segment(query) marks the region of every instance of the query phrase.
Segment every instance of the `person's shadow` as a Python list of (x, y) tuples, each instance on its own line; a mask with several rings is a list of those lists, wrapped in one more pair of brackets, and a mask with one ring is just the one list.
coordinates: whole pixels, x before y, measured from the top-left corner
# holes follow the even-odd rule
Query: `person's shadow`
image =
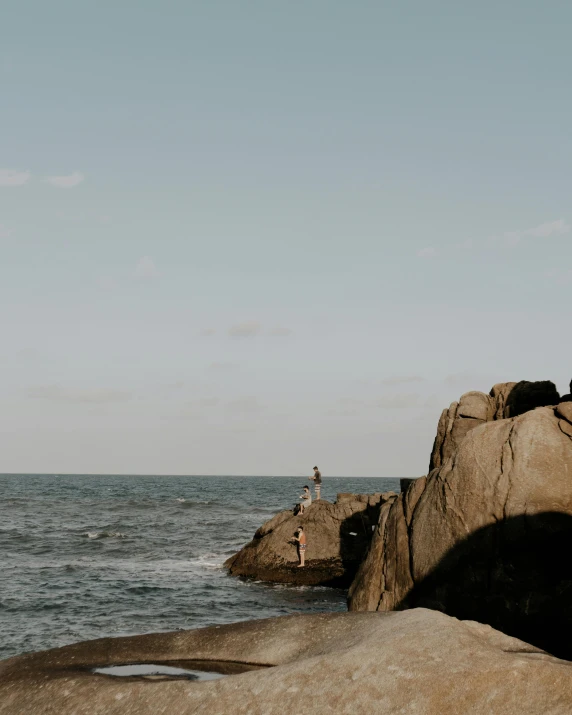
[(424, 607), (440, 611), (463, 620), (473, 620), (488, 624), (505, 633), (519, 638), (562, 658), (572, 659), (572, 515), (556, 512), (545, 512), (540, 514), (512, 517), (480, 529), (453, 547), (441, 560), (431, 573), (416, 584), (397, 609)]

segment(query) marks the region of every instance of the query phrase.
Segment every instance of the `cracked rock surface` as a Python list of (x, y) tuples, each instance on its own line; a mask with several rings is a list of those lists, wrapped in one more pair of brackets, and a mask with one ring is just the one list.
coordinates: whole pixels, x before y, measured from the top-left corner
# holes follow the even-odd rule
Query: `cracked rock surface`
[[(572, 450), (572, 402), (528, 410), (515, 417), (502, 417), (512, 409), (518, 412), (522, 406), (559, 398), (549, 383), (510, 383), (494, 387), (490, 395), (470, 392), (443, 414), (439, 426), (429, 475), (413, 483), (407, 491), (383, 505), (369, 551), (349, 591), (349, 610), (390, 610), (426, 606), (465, 619), (472, 619), (487, 623), (562, 656), (572, 658)], [(520, 393), (511, 399), (511, 389)]]

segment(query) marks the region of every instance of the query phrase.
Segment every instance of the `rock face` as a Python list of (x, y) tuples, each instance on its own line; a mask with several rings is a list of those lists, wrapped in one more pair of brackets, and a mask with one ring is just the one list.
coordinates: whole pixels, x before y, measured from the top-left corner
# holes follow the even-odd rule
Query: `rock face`
[(522, 381), (518, 382), (500, 383), (494, 386), (488, 395), (476, 391), (465, 393), (458, 402), (452, 403), (449, 408), (444, 410), (439, 421), (435, 440), (430, 460), (429, 471), (442, 466), (458, 448), (469, 431), (488, 421), (514, 417), (539, 407), (559, 404), (560, 397), (553, 382), (547, 381), (534, 382)]
[[(227, 561), (225, 565), (232, 575), (251, 577), (266, 581), (312, 585), (349, 586), (367, 550), (372, 534), (372, 528), (377, 522), (381, 504), (394, 497), (394, 493), (367, 495), (340, 494), (335, 504), (322, 500), (313, 502), (303, 515), (294, 516), (292, 511), (282, 511), (257, 530), (252, 541)], [(306, 566), (299, 569), (296, 545), (290, 542), (298, 525), (303, 525), (307, 539)]]
[(531, 389), (520, 383), (493, 387), (490, 395), (469, 392), (441, 418), (431, 462), (436, 466), (427, 477), (415, 481), (406, 492), (383, 505), (368, 554), (349, 591), (349, 610), (389, 610), (425, 606), (459, 617), (484, 622), (560, 655), (572, 658), (572, 567), (568, 556), (572, 551), (572, 406), (569, 402), (524, 412), (515, 417), (502, 417), (553, 394), (547, 382)]
[[(434, 611), (416, 609), (400, 613), (345, 613), (289, 616), (189, 631), (93, 641), (0, 662), (0, 713), (8, 715), (161, 715), (281, 715), (288, 712), (304, 715), (397, 715), (405, 712), (425, 715), (568, 715), (572, 710), (572, 665), (479, 623), (459, 621)], [(257, 669), (206, 682), (111, 677), (92, 673), (91, 668), (124, 663), (174, 664), (193, 667), (191, 659), (201, 661), (205, 667), (214, 662)]]

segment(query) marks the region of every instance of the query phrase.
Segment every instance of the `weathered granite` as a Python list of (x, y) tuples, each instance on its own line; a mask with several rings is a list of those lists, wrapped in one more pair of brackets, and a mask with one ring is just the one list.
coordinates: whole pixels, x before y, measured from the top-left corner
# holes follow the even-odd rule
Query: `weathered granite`
[(404, 493), (408, 490), (410, 486), (416, 482), (418, 478), (400, 478), (400, 492)]
[(494, 385), (489, 394), (476, 391), (465, 393), (458, 402), (454, 402), (442, 412), (438, 425), (429, 465), (429, 472), (442, 466), (454, 454), (469, 431), (487, 422), (514, 417), (541, 406), (553, 406), (559, 403), (560, 398), (555, 386), (551, 381), (532, 382), (528, 381), (501, 383)]
[[(572, 658), (572, 571), (567, 556), (572, 550), (572, 410), (570, 402), (530, 410), (512, 418), (483, 420), (485, 400), (470, 400), (471, 419), (479, 423), (469, 430), (444, 430), (440, 421), (440, 444), (455, 443), (450, 454), (427, 478), (383, 506), (370, 549), (349, 591), (350, 610), (389, 610), (420, 606), (434, 608), (458, 617), (481, 621), (561, 655)], [(523, 404), (523, 393), (514, 401), (496, 386), (491, 393), (504, 394), (505, 410)], [(525, 394), (531, 405), (539, 395), (554, 395), (544, 382), (544, 387)], [(455, 421), (462, 414), (463, 397), (455, 409)]]
[[(258, 529), (253, 540), (224, 564), (232, 575), (255, 578), (260, 580), (308, 585), (349, 586), (367, 550), (372, 534), (372, 528), (377, 522), (381, 504), (395, 497), (394, 493), (369, 495), (340, 494), (336, 503), (332, 504), (325, 500), (314, 501), (303, 515), (294, 516), (292, 511), (282, 511)], [(306, 566), (299, 569), (296, 546), (291, 540), (298, 525), (303, 525), (307, 537)]]
[[(290, 712), (305, 715), (396, 715), (404, 713), (431, 715), (568, 715), (572, 710), (572, 665), (479, 623), (459, 621), (434, 611), (416, 609), (400, 613), (343, 613), (289, 616), (189, 631), (93, 641), (0, 662), (0, 714), (6, 715), (279, 715)], [(126, 663), (176, 663), (181, 666), (190, 659), (268, 667), (207, 682), (172, 680), (149, 681), (142, 678), (114, 678), (89, 672), (92, 667)]]

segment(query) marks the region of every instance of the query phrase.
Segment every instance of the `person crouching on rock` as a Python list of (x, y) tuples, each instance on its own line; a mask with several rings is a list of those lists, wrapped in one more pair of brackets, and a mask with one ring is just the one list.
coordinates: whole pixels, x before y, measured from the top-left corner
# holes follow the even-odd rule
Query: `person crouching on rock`
[(294, 536), (294, 541), (297, 542), (298, 548), (299, 563), (298, 567), (304, 567), (305, 563), (306, 537), (302, 526), (299, 526)]
[(303, 486), (303, 494), (299, 496), (302, 500), (299, 513), (303, 515), (305, 508), (310, 506), (312, 502), (311, 494), (308, 486)]

